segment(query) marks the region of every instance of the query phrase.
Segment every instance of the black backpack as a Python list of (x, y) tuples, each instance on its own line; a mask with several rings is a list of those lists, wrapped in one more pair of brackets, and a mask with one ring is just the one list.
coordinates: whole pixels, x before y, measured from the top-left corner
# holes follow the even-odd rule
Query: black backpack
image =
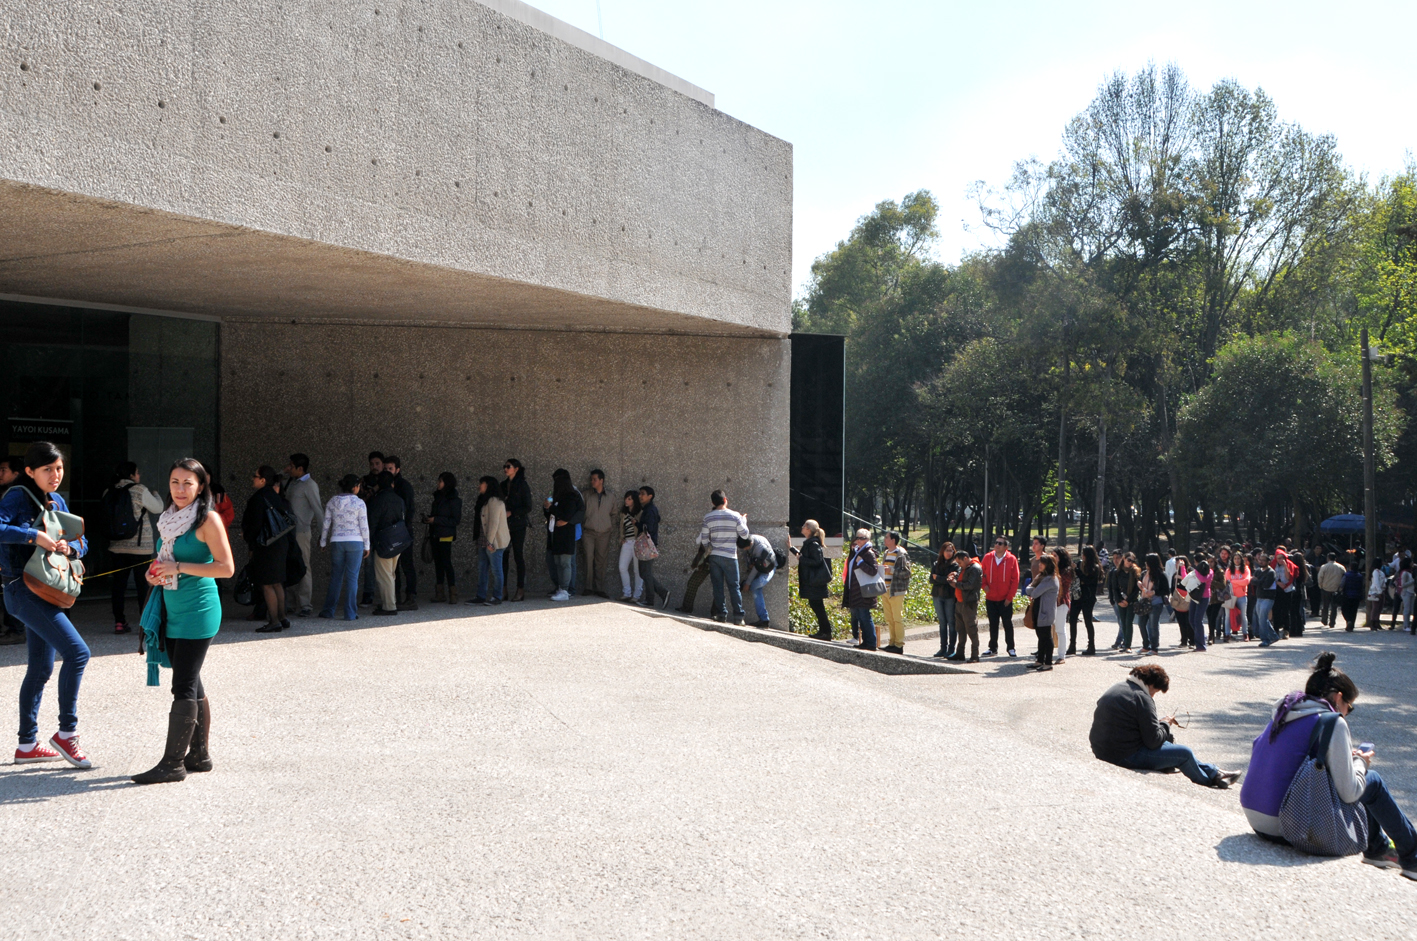
[(106, 522), (106, 534), (112, 542), (127, 541), (139, 533), (142, 516), (146, 515), (146, 509), (138, 516), (134, 515), (130, 488), (113, 487), (103, 495), (104, 515)]

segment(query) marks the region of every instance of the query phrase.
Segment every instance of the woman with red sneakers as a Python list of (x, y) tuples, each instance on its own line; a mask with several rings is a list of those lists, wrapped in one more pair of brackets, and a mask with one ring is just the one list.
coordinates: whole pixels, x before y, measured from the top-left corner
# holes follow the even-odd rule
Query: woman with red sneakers
[[(75, 767), (86, 769), (92, 765), (79, 746), (77, 731), (77, 699), (82, 676), (91, 652), (62, 609), (34, 594), (23, 580), (24, 570), (37, 548), (73, 559), (83, 556), (87, 550), (86, 539), (56, 541), (33, 525), (44, 509), (68, 512), (65, 500), (57, 491), (64, 477), (64, 457), (52, 442), (35, 442), (26, 450), (24, 474), (0, 499), (0, 572), (6, 609), (25, 625), (28, 648), (28, 667), (20, 689), (19, 743), (14, 757), (17, 764), (63, 759)], [(44, 687), (52, 675), (56, 653), (63, 661), (59, 677), (59, 729), (46, 746), (37, 742), (38, 716)]]

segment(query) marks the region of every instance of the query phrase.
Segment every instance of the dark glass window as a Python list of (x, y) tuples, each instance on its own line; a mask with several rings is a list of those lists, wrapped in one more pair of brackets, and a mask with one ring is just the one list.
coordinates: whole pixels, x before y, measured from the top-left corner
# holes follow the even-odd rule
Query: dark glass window
[(92, 520), (118, 463), (129, 459), (138, 463), (145, 485), (165, 496), (165, 473), (174, 459), (191, 455), (214, 469), (218, 458), (218, 324), (207, 321), (0, 300), (0, 404), (5, 454), (21, 455), (32, 440), (53, 440), (68, 456), (63, 492), (75, 511)]

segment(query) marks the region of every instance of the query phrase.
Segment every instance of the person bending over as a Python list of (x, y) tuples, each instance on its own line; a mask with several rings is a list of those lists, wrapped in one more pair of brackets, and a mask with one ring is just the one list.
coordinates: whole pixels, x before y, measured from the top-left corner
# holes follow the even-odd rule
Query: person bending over
[(1163, 667), (1153, 664), (1145, 664), (1133, 668), (1126, 680), (1110, 688), (1098, 701), (1090, 734), (1090, 741), (1094, 755), (1103, 761), (1134, 770), (1168, 771), (1178, 769), (1196, 784), (1221, 789), (1229, 788), (1240, 777), (1240, 773), (1220, 770), (1216, 766), (1199, 762), (1190, 748), (1174, 742), (1172, 727), (1178, 725), (1174, 717), (1160, 718), (1154, 701), (1155, 694), (1169, 690), (1169, 676)]

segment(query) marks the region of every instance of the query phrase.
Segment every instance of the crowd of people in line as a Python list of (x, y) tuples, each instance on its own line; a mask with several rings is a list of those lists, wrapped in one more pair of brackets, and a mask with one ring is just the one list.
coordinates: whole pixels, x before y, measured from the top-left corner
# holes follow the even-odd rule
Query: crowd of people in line
[[(941, 638), (937, 658), (971, 663), (1000, 652), (1000, 633), (1007, 656), (1017, 657), (1014, 632), (1015, 598), (1024, 598), (1023, 627), (1035, 631), (1039, 643), (1031, 669), (1046, 672), (1073, 655), (1094, 656), (1097, 652), (1095, 609), (1103, 596), (1115, 615), (1117, 633), (1108, 650), (1149, 656), (1161, 652), (1161, 623), (1173, 619), (1179, 630), (1178, 647), (1204, 652), (1211, 644), (1253, 641), (1266, 648), (1284, 638), (1302, 636), (1308, 619), (1317, 615), (1321, 626), (1334, 628), (1341, 613), (1347, 631), (1355, 630), (1360, 605), (1367, 599), (1367, 627), (1378, 631), (1386, 605), (1392, 606), (1388, 630), (1402, 629), (1413, 634), (1414, 569), (1410, 550), (1401, 550), (1365, 580), (1359, 559), (1333, 551), (1301, 553), (1282, 543), (1271, 552), (1248, 546), (1206, 545), (1189, 554), (1120, 552), (1108, 553), (1105, 546), (1083, 545), (1079, 556), (1039, 535), (1032, 538), (1029, 565), (1023, 568), (1003, 535), (982, 558), (947, 541), (937, 551), (928, 578)], [(909, 587), (910, 562), (897, 533), (886, 533), (880, 554), (872, 547), (870, 530), (859, 529), (847, 554), (844, 604), (851, 610), (853, 635), (865, 649), (877, 649), (872, 613), (878, 596), (862, 589), (862, 579), (882, 571), (886, 589), (880, 597), (892, 640), (883, 650), (900, 653), (904, 637), (903, 598)], [(977, 621), (981, 594), (988, 623), (988, 640), (982, 652)]]

